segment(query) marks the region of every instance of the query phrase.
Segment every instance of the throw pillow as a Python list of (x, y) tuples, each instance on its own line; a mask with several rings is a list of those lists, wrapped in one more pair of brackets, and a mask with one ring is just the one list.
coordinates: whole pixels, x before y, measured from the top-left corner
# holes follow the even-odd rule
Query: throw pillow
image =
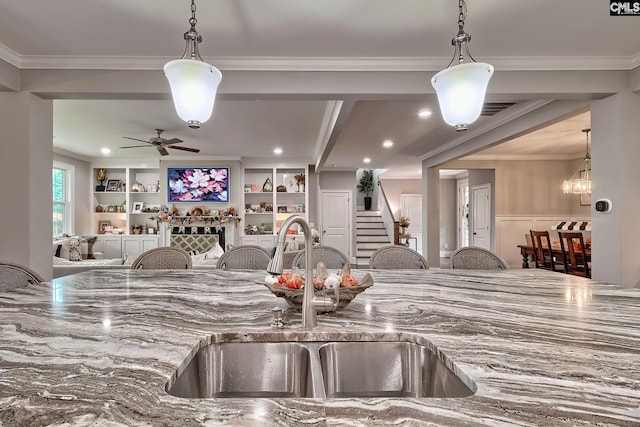
[(66, 259), (69, 259), (69, 239), (67, 238), (65, 239), (55, 240), (53, 243), (54, 256)]
[(79, 236), (73, 236), (69, 238), (69, 261), (82, 261), (81, 239)]
[(82, 253), (83, 259), (95, 259), (95, 257), (93, 251), (93, 246), (97, 239), (97, 237), (95, 236), (82, 236)]

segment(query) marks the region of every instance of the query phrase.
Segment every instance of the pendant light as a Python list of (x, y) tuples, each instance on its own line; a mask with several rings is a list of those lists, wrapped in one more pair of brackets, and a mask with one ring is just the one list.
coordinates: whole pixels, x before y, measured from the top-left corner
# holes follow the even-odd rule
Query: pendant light
[(182, 58), (168, 62), (164, 67), (164, 72), (169, 82), (176, 112), (180, 118), (186, 122), (190, 128), (197, 129), (210, 118), (213, 110), (217, 89), (222, 77), (221, 72), (215, 67), (203, 61), (198, 50), (198, 44), (202, 42), (202, 38), (195, 28), (197, 21), (195, 16), (196, 10), (195, 0), (191, 0), (191, 9), (192, 15), (189, 20), (190, 28), (184, 35), (186, 46)]
[(591, 129), (584, 129), (582, 130), (586, 135), (586, 152), (584, 160), (585, 164), (584, 169), (580, 169), (573, 174), (570, 179), (563, 181), (563, 193), (568, 194), (591, 194), (591, 168), (590, 164), (591, 158), (589, 151), (589, 133)]
[[(464, 131), (480, 116), (488, 84), (494, 70), (490, 64), (476, 62), (469, 52), (468, 44), (472, 37), (463, 30), (466, 16), (466, 4), (464, 0), (459, 0), (458, 32), (451, 42), (455, 47), (454, 55), (447, 68), (437, 73), (431, 80), (433, 86), (437, 94), (443, 118), (446, 123), (454, 127), (456, 131)], [(464, 63), (465, 53), (472, 62)], [(452, 66), (457, 57), (458, 64)]]

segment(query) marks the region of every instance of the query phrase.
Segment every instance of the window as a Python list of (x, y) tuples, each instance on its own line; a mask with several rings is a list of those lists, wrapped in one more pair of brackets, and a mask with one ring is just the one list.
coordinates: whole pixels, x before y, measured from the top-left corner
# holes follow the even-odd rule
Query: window
[(53, 236), (59, 236), (63, 234), (73, 234), (72, 219), (73, 210), (71, 202), (73, 166), (69, 165), (55, 164), (52, 170), (52, 198), (53, 204), (52, 208), (53, 232)]

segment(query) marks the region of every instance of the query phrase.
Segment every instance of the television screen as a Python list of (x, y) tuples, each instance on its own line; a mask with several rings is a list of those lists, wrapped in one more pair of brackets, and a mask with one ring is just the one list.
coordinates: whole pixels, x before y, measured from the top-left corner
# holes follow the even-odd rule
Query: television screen
[(168, 168), (168, 202), (229, 202), (229, 168), (224, 167), (222, 168)]

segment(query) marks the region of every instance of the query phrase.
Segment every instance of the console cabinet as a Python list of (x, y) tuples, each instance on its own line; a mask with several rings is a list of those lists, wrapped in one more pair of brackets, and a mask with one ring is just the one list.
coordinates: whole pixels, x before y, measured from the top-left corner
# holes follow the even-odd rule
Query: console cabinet
[(104, 259), (121, 258), (127, 255), (130, 262), (145, 251), (159, 247), (159, 235), (134, 235), (99, 235), (93, 246), (93, 253), (102, 252)]

